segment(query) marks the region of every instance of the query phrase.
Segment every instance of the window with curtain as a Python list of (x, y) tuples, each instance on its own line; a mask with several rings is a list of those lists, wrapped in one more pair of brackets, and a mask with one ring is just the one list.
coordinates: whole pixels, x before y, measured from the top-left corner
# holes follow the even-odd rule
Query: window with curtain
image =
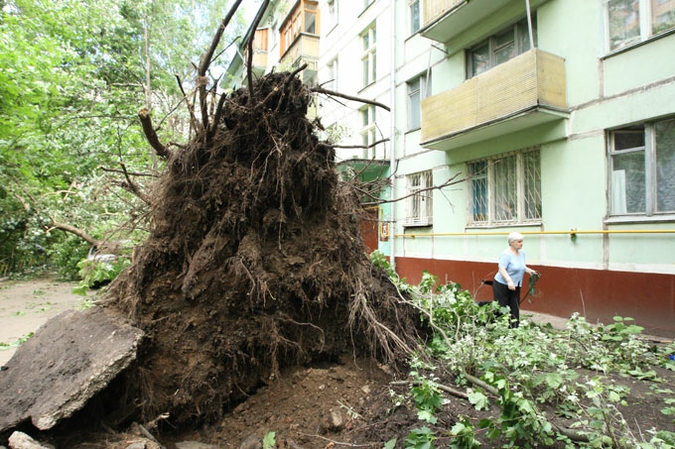
[(610, 193), (610, 215), (652, 215), (662, 213), (675, 213), (675, 118), (651, 123), (641, 124), (611, 131), (609, 135)]
[(669, 30), (675, 28), (675, 0), (606, 0), (606, 14), (608, 38), (608, 51), (614, 51), (638, 43)]

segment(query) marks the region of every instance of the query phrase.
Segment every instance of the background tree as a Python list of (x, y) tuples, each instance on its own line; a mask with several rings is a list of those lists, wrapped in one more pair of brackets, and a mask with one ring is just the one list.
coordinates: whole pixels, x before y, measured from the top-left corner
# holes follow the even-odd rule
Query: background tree
[[(148, 0), (139, 2), (103, 0), (94, 3), (65, 0), (16, 0), (2, 2), (0, 14), (0, 210), (0, 275), (51, 260), (56, 261), (64, 275), (74, 276), (75, 262), (85, 255), (89, 244), (104, 241), (131, 241), (147, 227), (142, 192), (159, 168), (139, 126), (137, 112), (144, 104), (153, 117), (158, 133), (164, 142), (185, 141), (189, 132), (189, 114), (183, 103), (194, 84), (195, 69), (216, 25), (228, 9), (228, 0), (207, 0), (196, 5), (189, 1)], [(68, 236), (52, 229), (83, 231)], [(214, 66), (227, 63), (227, 54), (223, 54)], [(243, 27), (240, 15), (232, 33)], [(230, 41), (226, 38), (219, 51)]]

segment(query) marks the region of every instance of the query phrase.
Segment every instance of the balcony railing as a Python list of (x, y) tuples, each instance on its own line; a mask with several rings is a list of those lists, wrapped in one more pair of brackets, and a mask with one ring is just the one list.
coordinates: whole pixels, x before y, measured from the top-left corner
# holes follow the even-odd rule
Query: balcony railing
[(518, 56), (451, 89), (423, 100), (421, 138), (423, 147), (447, 150), (496, 137), (551, 121), (558, 121), (567, 116), (565, 66), (563, 58), (535, 49)]
[(427, 25), (433, 21), (438, 18), (446, 12), (452, 10), (460, 4), (465, 2), (465, 0), (424, 0), (424, 24)]
[(291, 45), (281, 58), (281, 64), (286, 64), (291, 66), (300, 60), (304, 62), (308, 63), (308, 69), (313, 70), (317, 70), (316, 63), (319, 58), (319, 43), (320, 41), (319, 36), (302, 33), (293, 41)]

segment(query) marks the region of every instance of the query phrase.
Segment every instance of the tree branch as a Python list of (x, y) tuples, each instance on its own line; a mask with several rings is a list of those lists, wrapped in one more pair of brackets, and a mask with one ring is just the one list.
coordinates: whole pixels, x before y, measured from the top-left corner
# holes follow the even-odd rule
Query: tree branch
[(131, 179), (124, 163), (120, 163), (121, 167), (127, 183), (119, 183), (121, 186), (132, 193), (144, 202), (149, 205), (150, 203), (150, 199), (144, 192), (139, 189), (137, 184)]
[(144, 108), (139, 111), (138, 115), (142, 125), (145, 134), (148, 141), (151, 146), (155, 151), (157, 155), (166, 159), (170, 158), (171, 153), (160, 141), (157, 135), (155, 130), (152, 125), (152, 121), (148, 109)]
[(383, 104), (378, 102), (357, 97), (344, 94), (326, 89), (317, 86), (317, 87), (312, 87), (310, 91), (324, 94), (329, 96), (333, 96), (343, 98), (349, 100), (358, 101), (363, 103), (370, 104), (380, 107), (388, 111), (390, 111), (389, 107)]
[(257, 13), (251, 26), (252, 33), (249, 37), (249, 41), (247, 42), (248, 50), (247, 71), (247, 75), (249, 91), (249, 104), (252, 104), (253, 100), (253, 90), (252, 69), (253, 47), (253, 43), (255, 35), (255, 31), (267, 8), (269, 4), (269, 0), (264, 0), (263, 4), (262, 4)]
[(53, 217), (50, 217), (52, 224), (51, 228), (46, 230), (47, 233), (51, 231), (51, 229), (57, 229), (61, 230), (65, 232), (71, 233), (79, 237), (87, 242), (93, 246), (99, 247), (105, 242), (95, 238), (91, 236), (84, 231), (80, 229), (65, 223), (61, 223), (56, 221)]
[(368, 149), (376, 146), (379, 144), (387, 142), (391, 139), (387, 138), (384, 138), (374, 142), (368, 145), (333, 145), (333, 148), (350, 149)]
[(212, 61), (212, 58), (219, 43), (223, 33), (242, 1), (243, 0), (236, 0), (221, 23), (213, 38), (210, 46), (206, 53), (202, 56), (198, 70), (197, 77), (197, 83), (199, 94), (200, 106), (202, 114), (202, 121), (203, 129), (208, 129), (208, 116), (206, 104), (206, 73)]

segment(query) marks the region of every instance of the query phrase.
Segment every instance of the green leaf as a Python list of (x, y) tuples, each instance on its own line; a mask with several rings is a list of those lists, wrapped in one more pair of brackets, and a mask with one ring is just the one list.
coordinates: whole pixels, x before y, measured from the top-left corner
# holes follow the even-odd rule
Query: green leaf
[(276, 433), (272, 431), (267, 433), (266, 433), (264, 437), (262, 442), (263, 444), (263, 449), (273, 449), (276, 445)]
[(394, 438), (385, 443), (384, 445), (384, 449), (394, 449), (396, 445), (397, 440), (398, 439)]
[(468, 394), (468, 399), (471, 404), (478, 410), (487, 410), (489, 407), (489, 400), (487, 396), (480, 392), (475, 391)]

